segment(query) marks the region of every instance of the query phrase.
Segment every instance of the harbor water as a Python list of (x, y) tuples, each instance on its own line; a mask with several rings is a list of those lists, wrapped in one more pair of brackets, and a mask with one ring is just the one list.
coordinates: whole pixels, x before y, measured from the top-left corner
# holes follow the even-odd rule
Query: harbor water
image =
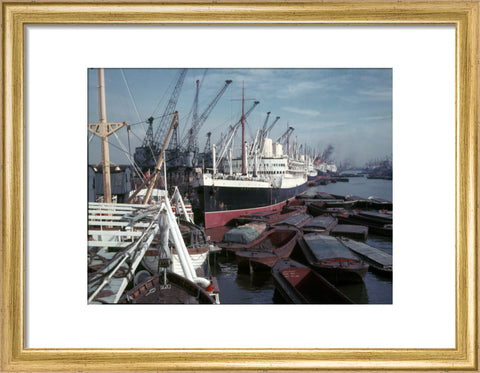
[[(229, 258), (222, 255), (214, 254), (210, 259), (209, 269), (212, 275), (217, 277), (220, 290), (220, 300), (222, 304), (273, 304), (275, 287), (272, 276), (268, 273), (237, 273), (237, 265), (233, 256)], [(361, 304), (393, 304), (392, 280), (368, 271), (364, 283), (359, 284), (339, 285), (339, 289), (356, 303)], [(368, 179), (364, 177), (351, 177), (348, 182), (340, 182), (312, 187), (308, 192), (314, 191), (330, 193), (340, 195), (355, 195), (367, 198), (371, 196), (392, 200), (392, 180)], [(392, 237), (369, 235), (366, 244), (378, 248), (393, 255)], [(222, 228), (214, 232), (209, 232), (220, 238), (227, 229)]]

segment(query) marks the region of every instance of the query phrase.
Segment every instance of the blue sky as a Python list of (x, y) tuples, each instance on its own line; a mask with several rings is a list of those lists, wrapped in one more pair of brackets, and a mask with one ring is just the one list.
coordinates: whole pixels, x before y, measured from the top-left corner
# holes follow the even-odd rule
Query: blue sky
[[(202, 128), (199, 136), (200, 148), (203, 149), (207, 132), (212, 131), (212, 143), (217, 142), (221, 133), (227, 131), (229, 125), (237, 122), (241, 115), (241, 99), (243, 81), (245, 85), (245, 98), (261, 101), (247, 120), (246, 140), (250, 140), (263, 125), (267, 112), (271, 111), (269, 123), (277, 116), (281, 117), (270, 134), (274, 141), (286, 131), (287, 124), (295, 128), (293, 135), (299, 144), (305, 144), (321, 153), (331, 143), (334, 147), (332, 158), (338, 163), (348, 160), (358, 167), (373, 159), (382, 159), (392, 155), (392, 69), (207, 69), (189, 69), (185, 79), (177, 106), (180, 120), (179, 134), (183, 134), (191, 126), (191, 110), (195, 93), (195, 80), (204, 78), (199, 97), (199, 116), (228, 80), (233, 80)], [(180, 70), (176, 69), (105, 69), (107, 122), (126, 122), (132, 125), (130, 143), (132, 154), (136, 146), (140, 146), (146, 130), (145, 120), (151, 116), (157, 117), (162, 115)], [(98, 122), (97, 87), (97, 69), (89, 69), (88, 74), (88, 123)], [(119, 164), (128, 164), (127, 159), (120, 149), (116, 137), (110, 136), (110, 161)], [(100, 163), (100, 141), (96, 136), (89, 144), (89, 164)], [(127, 131), (122, 129), (117, 133), (124, 145), (128, 147)], [(246, 101), (246, 110), (252, 102)]]

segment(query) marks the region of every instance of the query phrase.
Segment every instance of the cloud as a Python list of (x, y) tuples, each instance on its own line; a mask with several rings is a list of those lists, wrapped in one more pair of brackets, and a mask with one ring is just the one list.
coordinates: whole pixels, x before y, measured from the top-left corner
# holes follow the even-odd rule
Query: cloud
[(283, 109), (289, 112), (297, 114), (302, 115), (313, 117), (321, 115), (320, 114), (320, 112), (315, 110), (306, 109), (302, 109), (291, 107), (285, 107)]
[(377, 120), (390, 120), (392, 119), (392, 115), (385, 115), (381, 116), (376, 116), (364, 117), (358, 119), (360, 120), (370, 121)]

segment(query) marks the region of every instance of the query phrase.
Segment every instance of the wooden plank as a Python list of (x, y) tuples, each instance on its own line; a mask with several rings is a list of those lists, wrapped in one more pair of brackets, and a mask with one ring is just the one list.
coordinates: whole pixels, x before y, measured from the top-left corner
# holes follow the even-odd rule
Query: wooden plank
[(149, 226), (151, 224), (144, 222), (136, 222), (133, 226), (130, 222), (118, 221), (106, 222), (89, 220), (88, 223), (89, 226), (103, 226), (122, 227), (131, 226), (134, 228), (145, 228)]
[(340, 240), (348, 247), (348, 248), (354, 252), (364, 256), (375, 262), (376, 262), (384, 266), (392, 266), (393, 262), (392, 255), (381, 250), (364, 243), (348, 239), (349, 238), (344, 238)]
[(119, 220), (123, 219), (123, 216), (115, 216), (106, 214), (104, 215), (91, 215), (90, 214), (89, 219), (98, 220)]
[(368, 231), (368, 226), (356, 225), (339, 224), (331, 230), (330, 235), (337, 237), (346, 237), (355, 239), (359, 239), (364, 241), (367, 239)]
[(113, 247), (124, 248), (128, 246), (132, 245), (132, 242), (128, 242), (108, 241), (98, 241), (94, 240), (92, 241), (88, 241), (88, 247)]
[(145, 209), (152, 206), (152, 205), (132, 204), (108, 204), (96, 202), (90, 202), (89, 201), (88, 206), (107, 208), (107, 209), (114, 208), (130, 209), (132, 210)]
[(111, 236), (120, 237), (138, 237), (142, 235), (144, 233), (141, 231), (128, 231), (108, 230), (88, 230), (88, 234), (90, 235), (103, 236), (108, 236), (113, 237)]
[(102, 210), (92, 209), (94, 210), (89, 210), (88, 212), (90, 216), (95, 215), (101, 215), (99, 216), (106, 215), (114, 215), (123, 216), (131, 213), (131, 211), (113, 210)]

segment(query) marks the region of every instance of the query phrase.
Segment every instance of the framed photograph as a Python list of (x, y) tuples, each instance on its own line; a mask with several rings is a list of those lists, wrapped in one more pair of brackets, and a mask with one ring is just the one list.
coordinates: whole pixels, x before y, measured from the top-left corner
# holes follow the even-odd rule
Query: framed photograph
[[(3, 52), (1, 357), (2, 371), (343, 370), (392, 370), (478, 371), (478, 130), (479, 2), (289, 2), (285, 3), (175, 2), (163, 3), (2, 3)], [(235, 89), (222, 109), (243, 105), (242, 119), (256, 100), (268, 103), (252, 121), (267, 128), (277, 112), (293, 114), (297, 123), (283, 123), (275, 145), (253, 133), (241, 148), (241, 163), (229, 160), (221, 180), (247, 180), (250, 172), (273, 179), (284, 172), (281, 157), (274, 157), (284, 139), (291, 170), (295, 161), (317, 160), (318, 168), (329, 166), (330, 139), (348, 156), (340, 160), (364, 162), (386, 152), (380, 177), (389, 178), (390, 200), (395, 203), (394, 232), (388, 248), (393, 254), (393, 281), (379, 282), (353, 304), (271, 304), (271, 294), (257, 303), (228, 299), (218, 305), (130, 304), (110, 305), (112, 276), (103, 276), (104, 285), (91, 289), (97, 268), (86, 252), (103, 245), (95, 228), (103, 224), (96, 210), (107, 198), (105, 179), (95, 177), (101, 161), (100, 136), (91, 147), (88, 138), (100, 134), (102, 103), (93, 93), (102, 91), (105, 81), (111, 133), (124, 126), (134, 127), (135, 120), (121, 112), (130, 104), (144, 129), (131, 146), (148, 145), (149, 126), (134, 98), (139, 94), (144, 102), (167, 93), (189, 73), (189, 105), (207, 74), (214, 76), (220, 83), (204, 85), (208, 97), (198, 105), (201, 121), (232, 82)], [(167, 180), (171, 175), (157, 175), (156, 165), (140, 170), (138, 180)], [(113, 165), (112, 188), (122, 187), (124, 175), (120, 165)], [(207, 168), (215, 176), (218, 164), (196, 166), (206, 186)], [(319, 157), (307, 151), (307, 139), (324, 146)], [(139, 231), (121, 228), (111, 236), (140, 236)], [(295, 126), (304, 147), (288, 138)], [(208, 129), (213, 139), (222, 135), (217, 123)], [(205, 214), (203, 224), (215, 228), (215, 220)], [(211, 181), (211, 193), (219, 193), (220, 181)], [(167, 120), (173, 134), (177, 114)], [(236, 277), (228, 286), (245, 287)], [(120, 203), (128, 196), (113, 192)], [(133, 292), (121, 301), (132, 304)], [(247, 275), (245, 280), (264, 290)], [(86, 277), (85, 262), (92, 264)], [(202, 282), (191, 271), (192, 281)], [(251, 258), (247, 267), (254, 272)]]

